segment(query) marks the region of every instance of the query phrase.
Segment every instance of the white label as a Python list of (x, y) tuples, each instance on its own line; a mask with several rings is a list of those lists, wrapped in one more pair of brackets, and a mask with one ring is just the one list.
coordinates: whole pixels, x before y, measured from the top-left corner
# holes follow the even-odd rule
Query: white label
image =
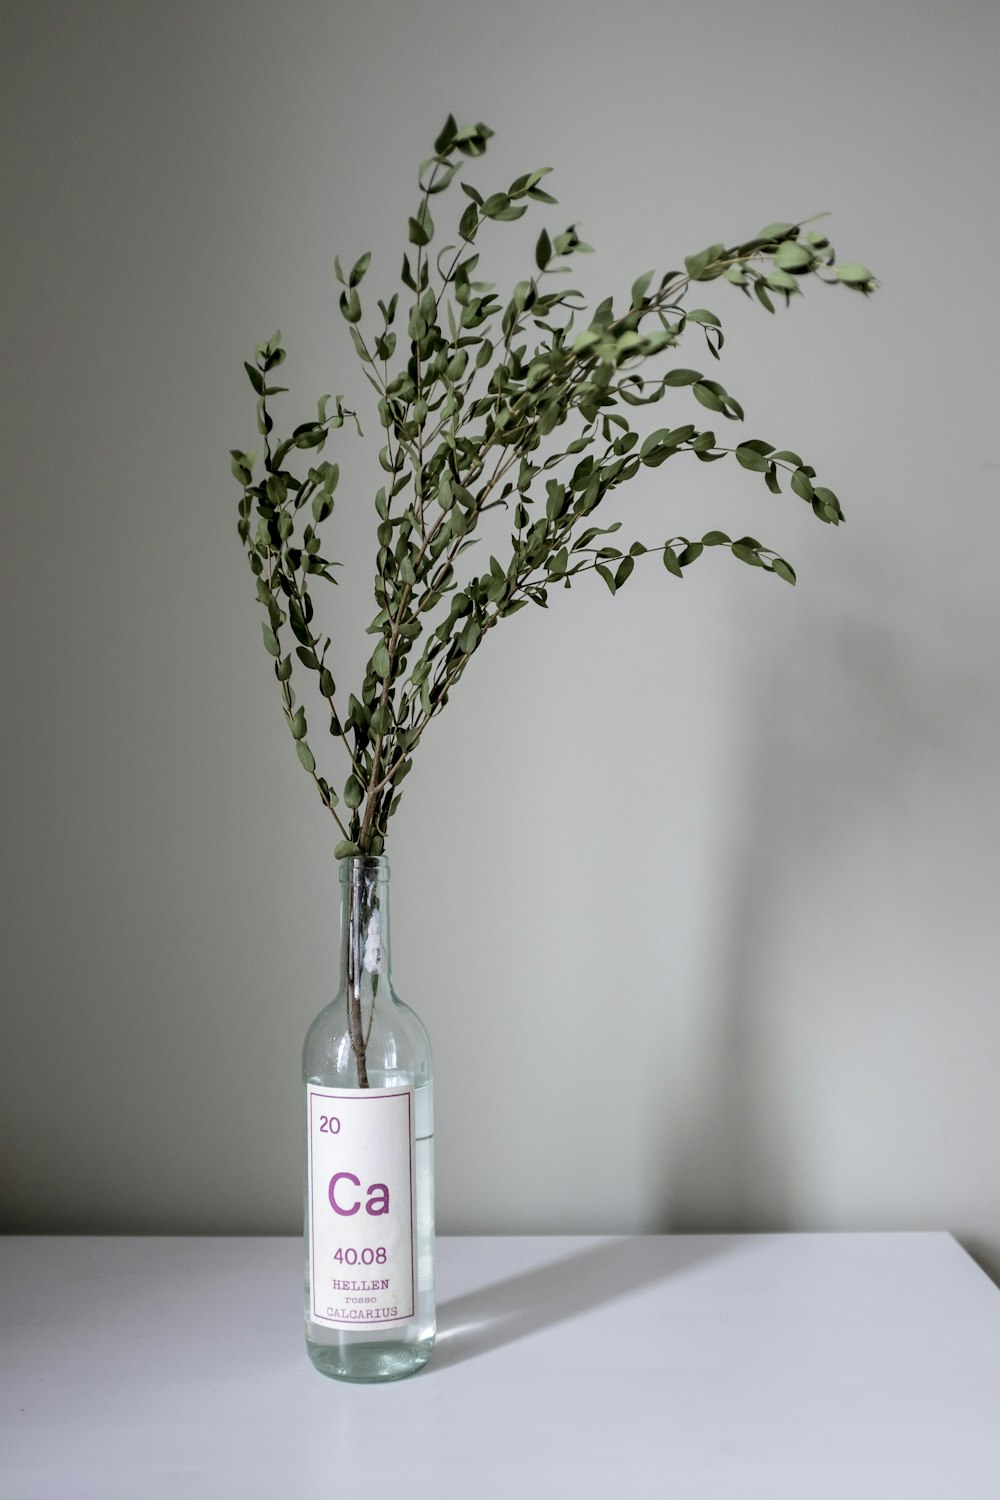
[(310, 1295), (312, 1320), (329, 1326), (357, 1328), (390, 1326), (408, 1320), (415, 1314), (414, 1197), (414, 1093), (406, 1089), (329, 1089), (307, 1085)]

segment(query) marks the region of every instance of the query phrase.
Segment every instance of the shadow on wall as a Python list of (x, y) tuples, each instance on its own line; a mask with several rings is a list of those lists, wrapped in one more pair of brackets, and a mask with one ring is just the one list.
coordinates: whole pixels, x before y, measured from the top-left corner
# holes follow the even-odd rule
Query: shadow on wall
[(961, 1245), (980, 1268), (1000, 1289), (1000, 1251), (996, 1245), (987, 1245), (975, 1236), (970, 1237), (963, 1235), (956, 1237)]
[[(934, 891), (924, 895), (918, 885), (937, 854), (937, 832), (954, 847), (957, 833), (936, 793), (949, 786), (968, 820), (979, 804), (969, 789), (978, 774), (988, 786), (989, 768), (974, 762), (991, 740), (975, 723), (985, 707), (995, 713), (984, 645), (996, 627), (970, 615), (936, 634), (937, 652), (927, 652), (928, 630), (874, 619), (868, 612), (879, 588), (859, 592), (854, 609), (822, 602), (783, 658), (769, 658), (755, 673), (752, 702), (741, 741), (740, 832), (734, 837), (730, 885), (719, 897), (720, 966), (696, 1102), (685, 1117), (664, 1107), (653, 1128), (661, 1160), (671, 1163), (659, 1202), (649, 1204), (659, 1226), (675, 1230), (787, 1230), (828, 1226), (807, 1221), (817, 1188), (804, 1175), (816, 1167), (796, 1150), (796, 1121), (840, 1105), (810, 1096), (798, 1071), (795, 1038), (823, 1021), (807, 1014), (811, 999), (800, 979), (805, 965), (822, 978), (823, 954), (837, 964), (846, 912), (849, 949), (845, 962), (860, 966), (842, 992), (844, 1004), (867, 1014), (890, 997), (864, 971), (864, 943), (879, 945), (877, 896), (887, 871), (917, 882), (917, 901), (903, 919), (910, 928), (933, 910)], [(775, 983), (786, 971), (800, 975), (798, 984)]]

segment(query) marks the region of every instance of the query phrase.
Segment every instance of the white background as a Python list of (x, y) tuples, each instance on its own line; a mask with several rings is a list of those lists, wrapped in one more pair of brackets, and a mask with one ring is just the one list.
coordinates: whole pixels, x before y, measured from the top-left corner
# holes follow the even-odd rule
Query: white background
[[(492, 266), (502, 289), (527, 271), (537, 231), (576, 221), (598, 251), (578, 273), (593, 300), (712, 242), (827, 208), (837, 251), (871, 266), (884, 285), (873, 302), (820, 287), (774, 319), (717, 283), (703, 291), (729, 332), (720, 377), (748, 410), (746, 433), (802, 451), (843, 499), (849, 524), (836, 533), (741, 469), (675, 460), (620, 493), (627, 534), (652, 541), (684, 528), (748, 530), (797, 564), (797, 590), (713, 553), (680, 584), (649, 559), (615, 601), (596, 579), (495, 631), (421, 748), (390, 842), (398, 987), (427, 1021), (437, 1052), (439, 1226), (447, 1232), (946, 1227), (1000, 1270), (997, 1176), (997, 606), (997, 7), (991, 3), (476, 3), (8, 3), (4, 5), (3, 554), (7, 1029), (1, 1085), (5, 1227), (30, 1231), (294, 1232), (301, 1205), (299, 1044), (334, 983), (337, 897), (332, 828), (294, 757), (264, 653), (251, 580), (237, 540), (227, 449), (254, 445), (252, 398), (240, 362), (279, 325), (288, 347), (289, 426), (326, 390), (368, 400), (337, 306), (331, 260), (374, 250), (367, 298), (394, 289), (417, 170), (449, 108), (497, 131), (471, 178), (489, 191), (544, 163), (560, 205), (496, 230)], [(365, 445), (343, 435), (335, 537), (346, 568), (329, 617), (349, 683), (365, 658), (377, 429), (367, 406)], [(687, 420), (685, 393), (661, 419)]]

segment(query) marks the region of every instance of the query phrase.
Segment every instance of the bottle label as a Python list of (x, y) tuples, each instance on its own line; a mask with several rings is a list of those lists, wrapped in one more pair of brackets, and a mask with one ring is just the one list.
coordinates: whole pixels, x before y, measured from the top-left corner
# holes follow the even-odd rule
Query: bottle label
[(412, 1089), (330, 1089), (307, 1085), (308, 1198), (309, 1202), (308, 1244), (311, 1317), (315, 1322), (334, 1327), (372, 1328), (396, 1325), (413, 1317), (416, 1310), (414, 1195), (415, 1108)]

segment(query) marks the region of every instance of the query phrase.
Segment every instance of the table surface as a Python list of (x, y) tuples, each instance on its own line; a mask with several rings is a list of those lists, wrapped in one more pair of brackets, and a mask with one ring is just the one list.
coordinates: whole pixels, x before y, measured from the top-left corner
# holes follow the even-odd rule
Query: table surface
[(997, 1500), (1000, 1495), (1000, 1292), (948, 1233), (901, 1233), (596, 1237), (483, 1237), (439, 1240), (439, 1342), (429, 1367), (408, 1381), (358, 1387), (324, 1379), (307, 1362), (302, 1342), (301, 1241), (282, 1238), (0, 1238), (0, 1495), (6, 1500), (275, 1500), (361, 1493), (467, 1500), (567, 1494), (617, 1499), (626, 1484), (644, 1481), (649, 1497), (816, 1500)]

